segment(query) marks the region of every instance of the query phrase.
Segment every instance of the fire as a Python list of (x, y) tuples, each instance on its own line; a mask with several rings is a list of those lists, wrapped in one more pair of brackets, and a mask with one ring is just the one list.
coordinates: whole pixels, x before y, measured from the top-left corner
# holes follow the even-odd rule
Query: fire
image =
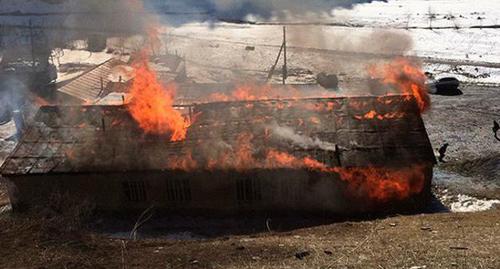
[(382, 83), (395, 86), (401, 93), (414, 96), (417, 102), (420, 112), (424, 112), (430, 108), (430, 98), (425, 84), (426, 76), (420, 67), (415, 63), (409, 61), (408, 59), (400, 57), (391, 62), (379, 66), (377, 65), (370, 66), (368, 70), (371, 76), (375, 78), (381, 78)]
[(253, 168), (270, 169), (286, 168), (293, 169), (305, 169), (330, 174), (339, 178), (347, 184), (348, 195), (367, 197), (375, 201), (384, 202), (392, 200), (402, 200), (413, 194), (419, 193), (423, 189), (425, 180), (424, 165), (414, 164), (408, 167), (400, 168), (390, 168), (367, 166), (369, 167), (355, 167), (351, 168), (337, 167), (332, 167), (309, 156), (300, 158), (274, 148), (264, 149), (264, 153), (261, 158), (256, 157), (261, 155), (258, 150), (251, 141), (255, 138), (251, 133), (243, 133), (238, 136), (237, 141), (234, 146), (220, 152), (215, 156), (204, 162), (198, 162), (193, 159), (191, 152), (188, 152), (185, 156), (176, 158), (169, 160), (169, 168), (182, 170), (205, 169), (209, 170), (220, 169), (233, 169), (241, 171)]
[(399, 119), (405, 117), (406, 113), (402, 112), (395, 111), (393, 112), (389, 112), (384, 114), (380, 114), (374, 110), (370, 110), (370, 111), (363, 115), (356, 115), (353, 117), (359, 120), (366, 119), (376, 119), (380, 120), (393, 119)]
[(424, 166), (418, 165), (413, 165), (409, 167), (397, 169), (384, 168), (380, 167), (347, 168), (337, 167), (330, 167), (310, 157), (301, 158), (297, 158), (287, 153), (281, 152), (274, 150), (270, 150), (267, 156), (267, 168), (275, 168), (277, 163), (279, 167), (292, 168), (304, 168), (338, 175), (340, 179), (348, 183), (349, 193), (365, 195), (374, 200), (381, 201), (387, 201), (393, 199), (403, 199), (412, 194), (418, 193), (423, 189), (425, 180), (424, 171)]
[(193, 159), (192, 154), (189, 150), (186, 154), (179, 156), (169, 158), (168, 162), (168, 166), (172, 169), (182, 170), (185, 171), (189, 171), (197, 168), (197, 162)]
[(317, 124), (316, 125), (321, 123), (320, 119), (317, 117), (314, 116), (310, 118), (310, 122), (312, 122), (313, 124)]
[(174, 100), (176, 89), (175, 84), (170, 84), (165, 88), (158, 80), (155, 73), (150, 68), (148, 64), (148, 58), (146, 52), (142, 54), (134, 65), (135, 74), (135, 78), (129, 91), (131, 96), (132, 100), (127, 107), (131, 115), (143, 130), (147, 133), (159, 135), (166, 134), (170, 134), (170, 141), (177, 141), (184, 140), (186, 136), (187, 130), (191, 123), (189, 119), (183, 117), (181, 113), (173, 108)]
[(249, 85), (245, 85), (238, 87), (232, 94), (233, 98), (236, 100), (254, 100), (265, 99), (269, 98), (269, 97), (271, 93), (271, 87), (268, 85), (264, 85), (260, 87), (253, 87)]
[(364, 118), (371, 119), (372, 119), (378, 114), (373, 110), (370, 111), (364, 115)]
[(293, 167), (296, 163), (297, 161), (295, 157), (289, 154), (272, 149), (268, 151), (267, 156), (267, 165), (271, 168), (289, 167)]
[(222, 93), (213, 93), (208, 97), (208, 101), (212, 102), (219, 101), (225, 102), (226, 101), (246, 101), (265, 100), (285, 98), (293, 99), (302, 97), (300, 92), (296, 89), (290, 86), (283, 88), (275, 88), (268, 84), (243, 84), (236, 87), (229, 95)]
[(336, 167), (329, 167), (325, 164), (310, 157), (297, 158), (287, 153), (281, 152), (271, 149), (268, 153), (265, 167), (270, 168), (276, 168), (276, 166), (284, 168), (304, 168), (338, 175), (340, 179), (348, 183), (348, 187), (349, 193), (365, 196), (365, 195), (374, 200), (381, 201), (387, 201), (393, 199), (403, 199), (412, 194), (418, 193), (423, 189), (425, 180), (424, 171), (424, 166), (418, 165), (414, 165), (404, 168), (396, 169), (377, 167), (348, 168)]
[(387, 201), (393, 199), (403, 199), (412, 194), (419, 193), (424, 187), (425, 178), (423, 169), (424, 167), (420, 165), (413, 165), (409, 167), (397, 169), (382, 168), (378, 167), (356, 168), (341, 168), (337, 167), (328, 169), (333, 172), (338, 173), (341, 179), (349, 183), (348, 188), (351, 191), (348, 193), (356, 193), (360, 192), (367, 195), (372, 199), (380, 201)]
[(260, 86), (247, 84), (245, 85), (241, 85), (237, 87), (229, 96), (223, 93), (214, 93), (209, 96), (209, 101), (243, 101), (264, 100), (269, 99), (273, 94), (273, 90), (270, 85), (258, 85)]

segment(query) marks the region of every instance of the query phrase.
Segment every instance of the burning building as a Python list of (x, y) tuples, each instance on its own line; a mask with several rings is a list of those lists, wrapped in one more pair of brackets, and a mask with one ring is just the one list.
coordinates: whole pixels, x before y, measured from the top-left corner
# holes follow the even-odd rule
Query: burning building
[(179, 125), (184, 132), (165, 130), (153, 132), (160, 125), (145, 126), (127, 106), (48, 106), (42, 108), (14, 151), (1, 167), (2, 175), (11, 182), (9, 193), (14, 210), (46, 202), (53, 193), (67, 193), (77, 199), (89, 201), (104, 210), (139, 210), (152, 206), (170, 211), (217, 212), (230, 213), (252, 211), (297, 211), (343, 213), (374, 212), (422, 206), (429, 199), (434, 156), (420, 113), (418, 102), (413, 95), (392, 95), (380, 97), (362, 97), (279, 99), (214, 102), (181, 107), (175, 110), (186, 121), (168, 124)]

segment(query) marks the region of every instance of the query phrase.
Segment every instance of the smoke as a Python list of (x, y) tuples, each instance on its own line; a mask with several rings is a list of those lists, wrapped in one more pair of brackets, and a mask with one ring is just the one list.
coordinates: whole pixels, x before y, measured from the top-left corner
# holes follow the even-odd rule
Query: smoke
[(197, 4), (206, 6), (207, 10), (218, 18), (243, 19), (248, 15), (252, 15), (267, 19), (274, 16), (280, 17), (284, 17), (289, 15), (309, 13), (329, 13), (332, 9), (340, 7), (347, 8), (351, 8), (354, 4), (371, 2), (374, 0), (310, 0), (306, 1), (302, 0), (205, 0), (201, 1), (196, 1)]
[(81, 15), (68, 16), (65, 23), (76, 26), (82, 26), (89, 27), (93, 29), (102, 29), (108, 32), (136, 32), (141, 33), (145, 31), (152, 18), (145, 13), (142, 1), (136, 0), (105, 1), (99, 0), (93, 0), (77, 1), (73, 0), (68, 2), (68, 8), (71, 10), (77, 10), (83, 14)]
[[(0, 118), (3, 118), (5, 120), (7, 120), (14, 110), (18, 110), (23, 108), (25, 99), (27, 94), (27, 90), (25, 85), (21, 81), (12, 76), (4, 74), (0, 76)], [(1, 123), (2, 119), (0, 119)]]
[(355, 4), (368, 3), (376, 1), (386, 2), (388, 0), (186, 0), (182, 1), (172, 0), (159, 1), (155, 0), (146, 0), (146, 5), (157, 10), (170, 12), (177, 11), (205, 14), (209, 16), (209, 19), (228, 20), (245, 20), (250, 17), (254, 17), (266, 20), (274, 17), (283, 18), (309, 15), (330, 14), (333, 9), (338, 8), (352, 8)]
[(294, 145), (305, 149), (316, 148), (329, 151), (335, 151), (335, 144), (323, 141), (317, 138), (313, 138), (303, 135), (296, 133), (292, 128), (285, 126), (281, 126), (275, 123), (269, 127), (273, 135), (277, 136), (278, 138), (286, 140), (290, 142)]
[(317, 48), (340, 51), (351, 52), (358, 52), (378, 54), (403, 55), (413, 48), (413, 41), (411, 36), (401, 31), (381, 29), (357, 29), (355, 32), (350, 29), (338, 28), (310, 25), (299, 25), (295, 26), (288, 26), (287, 31), (289, 38), (289, 44), (292, 46)]

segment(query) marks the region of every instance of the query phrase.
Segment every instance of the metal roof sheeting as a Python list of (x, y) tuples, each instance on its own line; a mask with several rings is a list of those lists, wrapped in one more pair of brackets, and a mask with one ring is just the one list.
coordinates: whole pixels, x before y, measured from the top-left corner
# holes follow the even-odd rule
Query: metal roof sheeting
[[(220, 145), (224, 147), (237, 147), (238, 137), (243, 132), (249, 132), (255, 138), (252, 142), (255, 152), (267, 148), (276, 148), (295, 154), (306, 154), (318, 150), (313, 148), (300, 148), (281, 138), (268, 140), (263, 137), (264, 129), (276, 125), (290, 128), (299, 135), (318, 139), (337, 146), (342, 149), (339, 158), (341, 165), (346, 167), (361, 166), (382, 166), (405, 167), (411, 164), (422, 163), (431, 164), (435, 162), (433, 151), (415, 101), (402, 96), (389, 96), (385, 97), (357, 97), (228, 102), (208, 103), (194, 106), (193, 112), (199, 116), (189, 129), (186, 140), (181, 142), (169, 142), (168, 134), (161, 136), (148, 135), (143, 132), (129, 114), (125, 106), (90, 106), (42, 107), (36, 117), (35, 122), (26, 132), (14, 151), (2, 166), (1, 171), (3, 175), (22, 174), (121, 171), (161, 170), (168, 169), (169, 158), (181, 155), (186, 152), (192, 152), (193, 158), (202, 158), (212, 153)], [(382, 113), (389, 111), (405, 113), (403, 117), (383, 120), (359, 118), (372, 110)]]
[[(109, 76), (111, 71), (114, 66), (120, 65), (125, 63), (119, 60), (113, 58), (95, 67), (79, 76), (67, 84), (57, 90), (57, 91), (78, 99), (82, 101), (82, 103), (91, 103), (97, 100), (103, 94), (106, 87), (109, 81)], [(102, 84), (100, 83), (102, 78)]]

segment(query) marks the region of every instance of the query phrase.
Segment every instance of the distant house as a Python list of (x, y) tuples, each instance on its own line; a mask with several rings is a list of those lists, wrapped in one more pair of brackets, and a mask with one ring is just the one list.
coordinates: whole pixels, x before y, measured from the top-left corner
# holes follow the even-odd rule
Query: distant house
[[(103, 210), (139, 210), (152, 206), (169, 211), (230, 213), (253, 211), (275, 211), (286, 212), (299, 211), (350, 214), (360, 212), (374, 212), (422, 206), (429, 199), (433, 165), (435, 161), (433, 152), (415, 101), (403, 96), (380, 97), (321, 98), (309, 99), (227, 102), (208, 103), (192, 106), (189, 115), (196, 115), (196, 121), (189, 127), (186, 140), (170, 143), (168, 134), (161, 136), (145, 134), (131, 117), (125, 106), (76, 106), (42, 107), (36, 117), (35, 122), (27, 131), (13, 152), (1, 167), (2, 176), (12, 183), (9, 192), (13, 207), (17, 210), (46, 202), (53, 193), (67, 193), (76, 199), (90, 201)], [(353, 173), (353, 183), (342, 179), (340, 174), (300, 166), (260, 165), (239, 159), (233, 155), (242, 150), (244, 157), (253, 159), (255, 163), (262, 163), (268, 149), (284, 152), (287, 158), (309, 158), (326, 166), (347, 169), (365, 168), (404, 169), (419, 165), (415, 174), (387, 180), (376, 186)], [(414, 188), (404, 196), (398, 197), (396, 191), (388, 187), (392, 182)], [(378, 199), (370, 193), (375, 187), (388, 193), (387, 199)], [(400, 117), (377, 118), (371, 111), (384, 115), (402, 113)]]
[[(63, 85), (56, 90), (56, 96), (60, 104), (94, 104), (103, 103), (99, 101), (112, 93), (127, 93), (131, 82), (134, 76), (132, 67), (128, 63), (117, 59), (112, 58), (92, 68)], [(155, 57), (151, 59), (150, 65), (155, 71), (158, 76), (158, 79), (166, 83), (172, 81), (183, 81), (185, 78), (185, 67), (182, 58), (178, 56), (168, 54)]]
[(67, 104), (92, 104), (100, 98), (105, 96), (107, 87), (110, 80), (110, 75), (113, 67), (120, 65), (125, 65), (126, 63), (113, 58), (85, 72), (63, 86), (57, 89), (57, 98), (60, 103)]

